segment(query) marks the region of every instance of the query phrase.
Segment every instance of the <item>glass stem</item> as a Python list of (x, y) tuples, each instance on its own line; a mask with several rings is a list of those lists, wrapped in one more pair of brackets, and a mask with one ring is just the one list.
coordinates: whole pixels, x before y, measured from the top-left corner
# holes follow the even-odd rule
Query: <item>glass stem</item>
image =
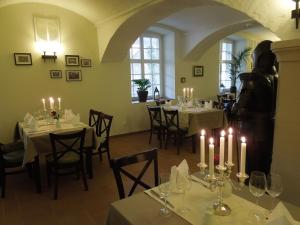
[(164, 211), (168, 210), (167, 209), (167, 196), (165, 196), (164, 199)]

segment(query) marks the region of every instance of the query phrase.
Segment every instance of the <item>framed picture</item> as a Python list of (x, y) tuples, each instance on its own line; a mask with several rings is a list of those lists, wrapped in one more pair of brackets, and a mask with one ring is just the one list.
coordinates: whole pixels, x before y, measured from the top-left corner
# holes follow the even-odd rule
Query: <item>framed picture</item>
[(66, 66), (79, 66), (79, 55), (65, 55)]
[(66, 70), (66, 81), (81, 81), (82, 79), (81, 71), (79, 70)]
[(15, 66), (16, 65), (32, 65), (32, 60), (31, 53), (14, 53)]
[(204, 76), (204, 70), (203, 66), (194, 66), (193, 69), (193, 76), (197, 77), (201, 77)]
[(50, 77), (53, 79), (61, 79), (62, 77), (62, 71), (60, 70), (50, 70)]
[(81, 67), (91, 67), (92, 66), (91, 63), (91, 59), (81, 59)]
[(181, 77), (180, 80), (181, 83), (185, 83), (186, 81), (186, 77)]

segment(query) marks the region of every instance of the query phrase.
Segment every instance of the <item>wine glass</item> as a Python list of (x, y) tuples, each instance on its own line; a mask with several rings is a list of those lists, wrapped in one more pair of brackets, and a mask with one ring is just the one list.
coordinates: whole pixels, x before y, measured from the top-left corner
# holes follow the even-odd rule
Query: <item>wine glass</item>
[(257, 210), (254, 215), (258, 222), (263, 220), (263, 215), (260, 213), (258, 208), (259, 204), (259, 198), (263, 196), (265, 194), (266, 188), (266, 177), (264, 173), (260, 171), (252, 171), (250, 176), (249, 185), (249, 189), (251, 194), (256, 198), (256, 202)]
[(177, 209), (177, 211), (181, 213), (186, 213), (184, 212), (191, 210), (185, 206), (185, 200), (186, 194), (191, 188), (192, 184), (192, 180), (188, 172), (186, 175), (183, 175), (177, 174), (176, 179), (176, 185), (178, 190), (183, 193), (182, 198), (182, 206)]
[(272, 203), (270, 213), (271, 214), (274, 207), (274, 202), (275, 198), (279, 196), (282, 192), (283, 190), (282, 179), (280, 175), (278, 174), (272, 173), (267, 176), (267, 192), (272, 198)]
[(170, 191), (170, 185), (169, 181), (170, 177), (170, 174), (166, 173), (164, 173), (160, 175), (159, 180), (159, 184), (158, 188), (160, 193), (161, 198), (163, 198), (164, 202), (164, 207), (160, 209), (160, 215), (166, 217), (170, 216), (171, 212), (170, 211), (167, 207), (167, 199), (169, 195)]

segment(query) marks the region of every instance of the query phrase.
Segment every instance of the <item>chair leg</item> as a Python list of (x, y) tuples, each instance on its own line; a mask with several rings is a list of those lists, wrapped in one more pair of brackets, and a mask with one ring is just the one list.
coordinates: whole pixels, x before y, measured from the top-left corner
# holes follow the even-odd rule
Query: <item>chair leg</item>
[(58, 194), (58, 175), (56, 174), (57, 172), (55, 169), (55, 176), (54, 191), (54, 199), (57, 200)]
[(86, 153), (86, 169), (90, 179), (93, 178), (93, 174), (92, 159), (92, 149), (89, 149)]
[(51, 168), (47, 160), (46, 162), (46, 166), (47, 180), (48, 187), (51, 187)]
[(76, 179), (79, 180), (80, 178), (80, 167), (78, 166), (76, 166)]
[(34, 169), (34, 176), (35, 180), (36, 188), (37, 193), (41, 193), (41, 180), (40, 171), (39, 156), (35, 156), (33, 165)]
[(27, 163), (26, 166), (27, 171), (30, 178), (34, 177), (33, 176), (32, 168), (33, 170), (32, 166), (33, 167), (31, 163)]
[(100, 161), (103, 161), (102, 154), (102, 150), (101, 152), (102, 146), (100, 145), (98, 149), (99, 157)]
[(111, 158), (110, 153), (110, 149), (108, 144), (107, 148), (107, 152), (108, 162), (110, 162)]
[(167, 149), (168, 142), (169, 138), (169, 134), (168, 131), (167, 131), (165, 143), (165, 149)]
[(0, 170), (1, 177), (0, 178), (1, 194), (1, 198), (4, 198), (5, 196), (5, 184), (6, 186), (5, 182), (6, 178), (5, 175), (6, 177), (5, 173), (5, 169), (6, 168), (2, 167), (0, 168), (1, 172)]
[(88, 189), (88, 186), (86, 176), (83, 165), (83, 162), (81, 162), (79, 166), (82, 173), (83, 182), (84, 182), (85, 191), (89, 190)]
[(151, 144), (152, 136), (153, 131), (151, 127), (150, 131), (149, 144)]

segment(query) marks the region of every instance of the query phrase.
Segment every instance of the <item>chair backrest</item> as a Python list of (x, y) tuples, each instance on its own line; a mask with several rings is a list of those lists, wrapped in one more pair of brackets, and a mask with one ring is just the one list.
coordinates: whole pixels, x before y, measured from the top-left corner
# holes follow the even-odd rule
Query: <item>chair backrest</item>
[(89, 125), (90, 127), (94, 127), (96, 130), (96, 134), (100, 133), (99, 131), (101, 118), (102, 112), (91, 109), (90, 108), (89, 115)]
[(179, 122), (178, 110), (169, 110), (163, 109), (166, 125), (166, 127), (167, 129), (171, 127), (176, 127), (179, 131), (180, 127)]
[[(135, 182), (134, 183), (130, 190), (127, 196), (131, 196), (134, 192), (138, 184), (146, 189), (150, 189), (152, 187), (141, 180), (152, 162), (153, 162), (154, 168), (154, 183), (156, 187), (158, 184), (158, 171), (157, 148), (153, 149), (134, 154), (120, 158), (111, 160), (111, 164), (115, 177), (118, 189), (120, 199), (126, 198), (125, 197), (125, 191), (123, 181), (121, 175), (122, 174), (126, 175), (129, 179), (130, 179)], [(123, 167), (134, 164), (141, 162), (146, 162), (146, 163), (137, 177), (133, 175), (129, 172), (123, 168)]]
[(159, 106), (151, 106), (147, 105), (147, 107), (150, 119), (150, 122), (151, 128), (155, 123), (160, 126), (162, 125), (161, 111), (161, 107)]
[(80, 160), (83, 160), (83, 147), (85, 138), (86, 128), (83, 128), (83, 129), (77, 132), (73, 132), (68, 134), (57, 134), (51, 133), (49, 134), (52, 147), (52, 148), (54, 163), (55, 164), (59, 163), (60, 159), (66, 154), (70, 152), (77, 154), (80, 156)]
[(111, 125), (112, 123), (113, 116), (103, 113), (102, 113), (100, 117), (99, 128), (97, 135), (103, 137), (105, 137), (105, 141), (109, 141)]

